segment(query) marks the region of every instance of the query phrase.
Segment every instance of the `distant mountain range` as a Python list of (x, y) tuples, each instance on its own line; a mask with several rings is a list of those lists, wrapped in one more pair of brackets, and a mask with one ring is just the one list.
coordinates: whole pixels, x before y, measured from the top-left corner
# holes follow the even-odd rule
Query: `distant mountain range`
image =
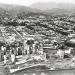
[(30, 6), (31, 7), (36, 9), (45, 10), (43, 11), (53, 9), (55, 8), (64, 9), (74, 9), (75, 8), (75, 4), (67, 3), (60, 3), (50, 2), (46, 3), (48, 2), (37, 2), (39, 3), (35, 3)]
[[(7, 12), (9, 14), (14, 16), (18, 14), (25, 13), (25, 14), (30, 13), (42, 13), (42, 11), (37, 9), (24, 6), (14, 5), (4, 4), (0, 4), (0, 11), (1, 9), (0, 14), (5, 13), (3, 12)], [(1, 13), (1, 12), (2, 12), (3, 13)]]
[(35, 3), (30, 6), (31, 7), (37, 9), (39, 9), (45, 12), (47, 12), (47, 14), (58, 14), (56, 15), (61, 14), (70, 14), (75, 13), (75, 4), (69, 3), (58, 3), (50, 2), (46, 3), (45, 1), (45, 3), (43, 2), (41, 3)]
[[(0, 4), (0, 15), (4, 13), (5, 14), (8, 14), (14, 16), (20, 14), (29, 14), (27, 13), (32, 14), (34, 15), (35, 14), (41, 14), (54, 15), (58, 15), (67, 14), (71, 14), (75, 13), (75, 4), (67, 3), (58, 3), (51, 2), (49, 3), (50, 2), (46, 3), (41, 2), (43, 3), (35, 3), (29, 6), (30, 7), (16, 5), (2, 4)], [(8, 13), (6, 13), (6, 12), (7, 12)]]

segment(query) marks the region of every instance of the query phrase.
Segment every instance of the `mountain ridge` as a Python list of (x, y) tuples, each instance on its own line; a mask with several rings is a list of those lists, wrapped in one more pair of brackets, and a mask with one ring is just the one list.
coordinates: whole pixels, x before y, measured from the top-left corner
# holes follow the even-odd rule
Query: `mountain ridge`
[(30, 7), (43, 10), (47, 10), (55, 8), (61, 8), (64, 9), (62, 8), (67, 9), (67, 8), (71, 9), (75, 8), (75, 4), (69, 3), (61, 3), (49, 2), (38, 2), (36, 3), (32, 3), (34, 4), (30, 5)]
[[(43, 11), (33, 8), (32, 8), (25, 6), (24, 6), (19, 5), (21, 6), (17, 5), (4, 4), (0, 3), (0, 9), (4, 10), (2, 11), (7, 11), (10, 15), (14, 15), (14, 16), (21, 13), (25, 12), (26, 14), (31, 12), (32, 13), (41, 13)], [(0, 12), (1, 12), (1, 11), (0, 10)]]
[[(21, 15), (29, 15), (27, 14), (32, 15), (39, 15), (37, 14), (41, 15), (39, 14), (46, 15), (56, 15), (69, 14), (75, 13), (75, 4), (71, 4), (69, 3), (70, 4), (66, 3), (65, 4), (63, 3), (47, 3), (49, 4), (46, 3), (42, 4), (44, 3), (40, 4), (42, 3), (38, 4), (39, 8), (35, 8), (37, 7), (35, 5), (33, 9), (32, 5), (28, 7), (28, 6), (15, 5), (5, 4), (1, 4), (0, 2), (0, 15), (4, 13), (5, 14), (9, 13), (7, 14), (11, 16), (16, 16), (20, 14)], [(46, 4), (46, 5), (45, 6), (45, 4)], [(41, 6), (41, 7), (40, 8), (40, 6)], [(42, 9), (43, 8), (45, 9)]]
[(41, 2), (39, 3), (35, 3), (30, 6), (31, 7), (37, 9), (39, 9), (47, 13), (48, 14), (54, 14), (58, 15), (61, 14), (59, 15), (66, 14), (70, 14), (75, 13), (75, 4), (69, 3), (60, 3), (50, 2), (46, 3), (48, 2)]

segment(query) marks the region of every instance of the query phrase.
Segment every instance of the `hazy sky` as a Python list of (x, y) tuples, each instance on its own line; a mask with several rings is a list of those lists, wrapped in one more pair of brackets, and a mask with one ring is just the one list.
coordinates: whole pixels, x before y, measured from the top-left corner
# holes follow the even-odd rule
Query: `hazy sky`
[(13, 4), (24, 5), (28, 6), (32, 4), (32, 3), (39, 2), (62, 2), (67, 3), (67, 2), (71, 3), (75, 3), (75, 0), (0, 0), (0, 3)]

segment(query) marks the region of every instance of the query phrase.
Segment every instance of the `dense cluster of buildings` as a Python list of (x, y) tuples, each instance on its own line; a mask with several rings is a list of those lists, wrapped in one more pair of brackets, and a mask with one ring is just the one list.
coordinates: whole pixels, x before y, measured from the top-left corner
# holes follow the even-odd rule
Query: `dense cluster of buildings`
[[(5, 60), (4, 64), (5, 62), (6, 64), (7, 57), (12, 57), (9, 59), (13, 59), (11, 61), (13, 62), (16, 58), (20, 58), (18, 57), (21, 56), (28, 57), (24, 59), (26, 63), (26, 59), (28, 62), (28, 58), (30, 61), (30, 57), (31, 57), (37, 60), (41, 59), (42, 60), (41, 58), (44, 57), (43, 60), (45, 61), (46, 59), (49, 63), (52, 58), (60, 59), (58, 58), (62, 59), (67, 58), (73, 58), (75, 54), (74, 47), (75, 41), (74, 43), (75, 38), (75, 34), (74, 17), (68, 16), (45, 16), (41, 15), (39, 16), (32, 16), (26, 17), (22, 19), (16, 17), (13, 19), (11, 19), (5, 18), (1, 24), (0, 29), (0, 42), (1, 46), (0, 44), (1, 51), (0, 58), (2, 59), (1, 61)], [(3, 57), (4, 55), (4, 59)], [(18, 61), (18, 59), (16, 60)]]

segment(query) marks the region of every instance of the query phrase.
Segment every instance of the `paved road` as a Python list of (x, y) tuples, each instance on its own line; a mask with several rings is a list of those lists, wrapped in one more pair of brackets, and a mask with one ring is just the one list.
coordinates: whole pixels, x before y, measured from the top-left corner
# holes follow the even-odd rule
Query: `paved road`
[[(0, 75), (75, 75), (75, 69), (70, 70), (72, 69), (69, 70), (62, 70), (58, 71), (60, 70), (54, 71), (45, 70), (45, 67), (40, 67), (32, 68), (25, 70), (23, 70), (13, 74), (9, 74), (7, 69), (3, 69), (5, 68), (0, 64)], [(44, 69), (43, 71), (41, 70)]]
[(75, 75), (75, 70), (65, 70), (63, 71), (46, 71), (38, 72), (34, 71), (28, 72), (22, 72), (24, 71), (14, 74), (11, 75)]
[(13, 74), (10, 75), (75, 75), (75, 69), (63, 70), (50, 71), (46, 69), (44, 68), (46, 67), (34, 67), (36, 68), (31, 68), (17, 72)]

